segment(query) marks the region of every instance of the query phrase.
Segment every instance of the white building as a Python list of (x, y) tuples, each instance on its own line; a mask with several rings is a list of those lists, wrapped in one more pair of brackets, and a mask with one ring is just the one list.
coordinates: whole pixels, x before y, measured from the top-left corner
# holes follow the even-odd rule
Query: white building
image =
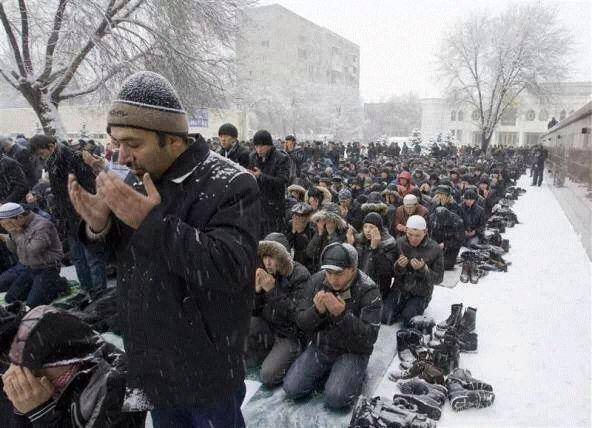
[[(553, 116), (559, 122), (592, 100), (592, 82), (567, 82), (548, 85), (554, 95), (547, 100), (542, 100), (528, 92), (518, 100), (515, 110), (506, 115), (495, 129), (491, 142), (492, 146), (499, 144), (517, 146), (532, 145), (537, 143), (540, 136), (547, 131), (547, 125)], [(478, 145), (481, 141), (481, 135), (478, 124), (478, 112), (470, 105), (452, 103), (442, 98), (427, 98), (421, 100), (422, 108), (422, 115), (421, 128), (424, 139), (430, 138), (440, 133), (450, 132), (462, 145)]]

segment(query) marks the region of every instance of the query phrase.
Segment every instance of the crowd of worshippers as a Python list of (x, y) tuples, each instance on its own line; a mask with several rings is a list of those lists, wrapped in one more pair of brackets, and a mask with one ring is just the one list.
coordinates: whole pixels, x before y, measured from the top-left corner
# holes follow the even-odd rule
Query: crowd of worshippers
[[(207, 141), (210, 149), (251, 171), (259, 187), (261, 213), (252, 316), (245, 355), (248, 367), (260, 368), (260, 379), (267, 387), (282, 385), (289, 399), (308, 396), (320, 383), (324, 383), (325, 401), (329, 408), (340, 408), (350, 405), (360, 391), (366, 368), (381, 324), (405, 323), (428, 308), (435, 285), (442, 282), (444, 271), (454, 269), (460, 248), (480, 241), (492, 208), (521, 174), (533, 155), (527, 149), (494, 147), (486, 157), (478, 148), (449, 146), (435, 155), (433, 150), (379, 143), (366, 146), (356, 143), (299, 142), (293, 134), (277, 141), (265, 130), (257, 131), (250, 142), (240, 142), (237, 127), (227, 123), (220, 127), (218, 138)], [(105, 150), (87, 140), (73, 144), (40, 134), (28, 139), (21, 135), (16, 138), (0, 137), (0, 291), (6, 292), (5, 303), (24, 302), (30, 308), (49, 304), (68, 289), (59, 271), (64, 264), (74, 264), (81, 289), (92, 298), (107, 286), (107, 259), (80, 241), (80, 219), (68, 196), (68, 174), (74, 174), (82, 187), (94, 193), (96, 175), (107, 168), (118, 172), (131, 187), (139, 184), (118, 161), (118, 148), (108, 143)], [(91, 333), (84, 331), (83, 338), (93, 350), (109, 354)], [(53, 310), (42, 309), (40, 318), (55, 317)], [(27, 378), (29, 371), (10, 375)], [(193, 141), (204, 141), (199, 134), (192, 136)]]

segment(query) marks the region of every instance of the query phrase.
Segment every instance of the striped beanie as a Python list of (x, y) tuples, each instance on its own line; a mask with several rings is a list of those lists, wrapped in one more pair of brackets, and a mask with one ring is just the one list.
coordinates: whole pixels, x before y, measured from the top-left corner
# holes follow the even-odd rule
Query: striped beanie
[(143, 71), (131, 75), (123, 84), (118, 96), (112, 103), (107, 119), (109, 132), (110, 128), (114, 126), (136, 128), (176, 135), (186, 135), (188, 131), (188, 124), (187, 115), (182, 106), (179, 97), (169, 81), (162, 76), (153, 72)]
[(19, 215), (24, 213), (25, 211), (22, 205), (15, 203), (10, 202), (0, 205), (0, 220), (13, 218)]

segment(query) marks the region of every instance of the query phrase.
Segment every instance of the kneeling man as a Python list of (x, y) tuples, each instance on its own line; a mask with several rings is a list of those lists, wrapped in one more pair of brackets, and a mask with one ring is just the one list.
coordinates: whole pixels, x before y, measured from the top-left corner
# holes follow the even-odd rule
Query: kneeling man
[(296, 320), (300, 328), (310, 335), (311, 340), (307, 348), (291, 367), (284, 380), (283, 387), (288, 397), (294, 399), (307, 396), (325, 379), (325, 403), (328, 408), (337, 409), (349, 406), (356, 398), (362, 387), (369, 358), (379, 331), (382, 308), (382, 302), (379, 288), (368, 276), (358, 269), (358, 261), (357, 252), (353, 246), (343, 243), (334, 243), (327, 246), (321, 256), (321, 271), (312, 276), (308, 283), (308, 297), (298, 311)]

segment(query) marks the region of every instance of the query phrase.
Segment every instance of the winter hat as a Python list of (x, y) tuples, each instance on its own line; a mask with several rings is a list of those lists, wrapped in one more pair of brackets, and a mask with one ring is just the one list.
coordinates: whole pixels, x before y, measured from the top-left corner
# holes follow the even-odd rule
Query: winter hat
[(278, 262), (279, 273), (285, 276), (291, 274), (293, 270), (293, 261), (290, 253), (289, 242), (285, 235), (281, 233), (273, 232), (266, 236), (258, 245), (258, 257), (262, 258), (266, 256), (270, 256)]
[(123, 84), (117, 97), (112, 103), (107, 119), (109, 133), (111, 127), (117, 126), (137, 128), (177, 135), (186, 135), (188, 131), (188, 122), (186, 113), (183, 109), (179, 97), (170, 82), (160, 75), (149, 71), (143, 71), (131, 75)]
[(369, 212), (365, 217), (363, 221), (363, 224), (367, 224), (365, 223), (371, 224), (375, 226), (380, 230), (384, 229), (383, 228), (383, 220), (379, 213), (373, 212)]
[(466, 189), (464, 193), (463, 194), (463, 198), (466, 200), (477, 200), (478, 198), (477, 192), (473, 189)]
[(309, 215), (313, 212), (313, 208), (308, 204), (303, 202), (299, 203), (297, 203), (292, 207), (291, 212), (293, 214)]
[(403, 204), (406, 205), (416, 205), (418, 202), (417, 198), (415, 195), (411, 194), (407, 194), (403, 199)]
[(25, 211), (22, 205), (15, 203), (9, 202), (0, 206), (0, 219), (10, 219), (18, 216), (19, 215), (24, 213)]
[(296, 184), (291, 184), (287, 189), (288, 194), (291, 194), (292, 192), (296, 192), (301, 195), (299, 196), (303, 198), (304, 198), (306, 194), (306, 190), (305, 188), (301, 186)]
[(266, 130), (258, 130), (253, 137), (253, 144), (257, 146), (258, 145), (268, 145), (272, 146), (273, 142), (271, 134)]
[(89, 359), (102, 339), (95, 333), (90, 326), (72, 314), (51, 306), (41, 305), (31, 310), (23, 317), (10, 349), (9, 358), (11, 363), (33, 369), (62, 366)]
[(406, 227), (411, 229), (422, 230), (426, 230), (427, 226), (425, 219), (421, 216), (417, 215), (413, 215), (408, 218), (408, 219), (406, 223)]
[(218, 131), (218, 136), (226, 135), (234, 138), (238, 138), (238, 131), (236, 127), (232, 124), (230, 123), (226, 123), (222, 125), (221, 125)]
[(451, 188), (447, 185), (440, 185), (436, 187), (435, 190), (434, 194), (436, 194), (441, 193), (446, 195), (449, 196), (451, 195)]
[(321, 270), (330, 270), (339, 272), (348, 267), (356, 267), (358, 263), (358, 255), (356, 249), (349, 244), (336, 242), (325, 247), (321, 255)]
[(344, 189), (339, 192), (339, 201), (351, 200), (352, 199), (352, 195), (350, 190), (346, 189)]

